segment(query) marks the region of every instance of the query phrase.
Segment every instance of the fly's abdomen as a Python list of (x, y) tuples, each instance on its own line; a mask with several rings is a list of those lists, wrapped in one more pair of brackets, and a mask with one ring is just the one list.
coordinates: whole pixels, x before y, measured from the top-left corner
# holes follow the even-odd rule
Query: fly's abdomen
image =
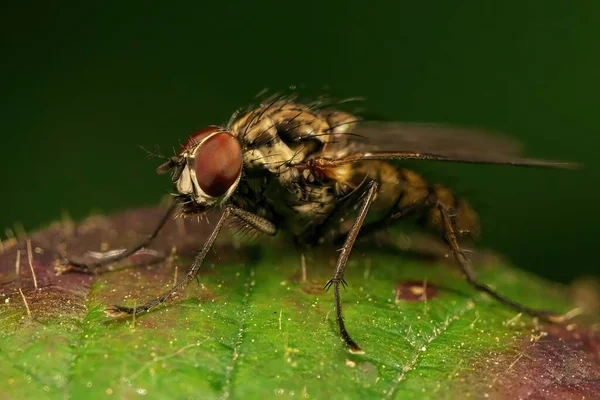
[(367, 173), (369, 178), (377, 180), (379, 184), (377, 196), (374, 203), (374, 207), (381, 211), (387, 210), (386, 217), (392, 220), (397, 220), (412, 217), (421, 225), (426, 228), (443, 232), (442, 220), (438, 207), (438, 202), (442, 203), (450, 212), (453, 228), (458, 235), (477, 236), (480, 230), (478, 215), (467, 201), (454, 195), (450, 189), (438, 184), (431, 184), (419, 174), (411, 170), (397, 167), (385, 162), (368, 162), (361, 165), (357, 172), (362, 176)]
[[(433, 191), (436, 199), (440, 202), (449, 210), (453, 227), (456, 234), (460, 236), (478, 236), (480, 232), (480, 228), (478, 215), (469, 203), (465, 200), (461, 198), (457, 198), (448, 188), (437, 184), (432, 186)], [(433, 206), (427, 211), (426, 224), (430, 227), (443, 231), (443, 227), (442, 223), (441, 214), (437, 207)]]

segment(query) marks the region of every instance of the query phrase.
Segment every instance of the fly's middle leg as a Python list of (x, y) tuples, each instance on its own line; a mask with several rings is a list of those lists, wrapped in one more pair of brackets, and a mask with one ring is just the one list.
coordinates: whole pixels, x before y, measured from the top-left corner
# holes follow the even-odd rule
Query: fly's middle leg
[(346, 328), (343, 318), (339, 284), (346, 285), (344, 273), (350, 253), (368, 212), (377, 192), (378, 183), (375, 181), (369, 181), (365, 189), (365, 195), (362, 201), (363, 203), (354, 222), (347, 235), (336, 264), (335, 272), (331, 280), (329, 280), (325, 286), (325, 290), (333, 286), (335, 298), (336, 319), (342, 340), (346, 343), (352, 353), (362, 353), (363, 351), (351, 337)]

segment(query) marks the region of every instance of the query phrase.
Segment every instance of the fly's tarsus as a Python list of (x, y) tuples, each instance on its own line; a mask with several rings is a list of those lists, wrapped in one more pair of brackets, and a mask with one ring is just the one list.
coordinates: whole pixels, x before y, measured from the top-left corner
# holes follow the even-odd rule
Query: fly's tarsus
[[(114, 305), (114, 306), (106, 308), (105, 311), (106, 314), (111, 317), (120, 317), (120, 316), (133, 314), (137, 309), (122, 306), (116, 305)], [(136, 312), (136, 316), (138, 313), (140, 312)]]

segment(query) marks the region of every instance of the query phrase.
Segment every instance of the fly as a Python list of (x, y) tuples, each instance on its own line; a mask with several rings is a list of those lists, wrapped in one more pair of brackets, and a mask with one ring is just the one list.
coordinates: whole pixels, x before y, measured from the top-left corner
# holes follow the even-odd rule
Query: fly
[[(549, 321), (560, 321), (562, 317), (553, 313), (532, 309), (508, 299), (477, 279), (460, 241), (464, 238), (476, 238), (479, 231), (478, 215), (468, 202), (455, 196), (447, 187), (430, 183), (421, 175), (395, 164), (403, 160), (429, 160), (460, 163), (513, 165), (526, 167), (573, 168), (574, 164), (521, 157), (519, 147), (505, 139), (469, 129), (437, 125), (392, 122), (362, 121), (353, 115), (333, 108), (322, 102), (304, 104), (289, 96), (272, 97), (242, 115), (235, 113), (226, 126), (212, 126), (193, 134), (184, 142), (179, 152), (157, 168), (157, 173), (170, 173), (175, 189), (173, 201), (151, 235), (133, 248), (87, 263), (68, 261), (72, 269), (90, 273), (101, 266), (124, 259), (149, 245), (169, 218), (179, 209), (183, 215), (201, 214), (210, 209), (223, 208), (222, 215), (183, 279), (161, 295), (135, 308), (116, 306), (109, 310), (114, 313), (140, 314), (165, 301), (195, 278), (207, 254), (227, 221), (235, 218), (249, 229), (272, 236), (283, 230), (292, 234), (300, 245), (311, 247), (328, 242), (342, 245), (332, 277), (325, 285), (325, 289), (333, 288), (337, 324), (341, 338), (353, 353), (363, 352), (347, 330), (342, 313), (340, 285), (345, 286), (344, 273), (350, 253), (357, 238), (369, 236), (411, 217), (443, 238), (469, 284), (509, 307)], [(350, 213), (355, 215), (350, 226), (343, 222)], [(366, 220), (371, 213), (377, 217)]]

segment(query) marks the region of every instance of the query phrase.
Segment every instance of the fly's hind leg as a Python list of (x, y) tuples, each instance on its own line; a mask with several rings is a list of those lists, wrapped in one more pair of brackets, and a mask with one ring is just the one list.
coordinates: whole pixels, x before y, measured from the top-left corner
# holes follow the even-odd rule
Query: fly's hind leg
[(372, 222), (364, 226), (360, 233), (360, 237), (367, 236), (372, 236), (406, 217), (420, 213), (428, 209), (436, 208), (439, 210), (441, 218), (441, 227), (443, 231), (446, 242), (450, 249), (450, 252), (457, 262), (468, 283), (476, 289), (486, 293), (501, 303), (521, 312), (531, 315), (550, 322), (562, 322), (567, 318), (559, 314), (547, 311), (533, 309), (511, 300), (505, 297), (477, 279), (471, 265), (470, 259), (465, 253), (466, 251), (459, 244), (457, 239), (456, 232), (452, 224), (451, 212), (447, 206), (434, 195), (430, 195), (422, 201), (398, 210), (387, 217), (378, 221)]
[(565, 317), (555, 313), (541, 310), (533, 309), (511, 300), (498, 293), (487, 285), (477, 280), (469, 259), (460, 247), (453, 227), (451, 221), (450, 213), (447, 207), (441, 202), (437, 200), (436, 206), (440, 213), (442, 221), (445, 237), (453, 255), (460, 267), (462, 272), (470, 285), (478, 290), (486, 293), (499, 302), (516, 310), (547, 321), (554, 322), (562, 322)]

